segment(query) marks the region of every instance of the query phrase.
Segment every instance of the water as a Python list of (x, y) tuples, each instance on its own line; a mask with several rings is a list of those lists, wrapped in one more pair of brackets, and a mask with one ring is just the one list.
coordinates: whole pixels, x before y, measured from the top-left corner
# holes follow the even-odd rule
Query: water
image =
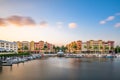
[(11, 67), (6, 66), (2, 67), (0, 67), (0, 80), (120, 80), (120, 58), (109, 59), (103, 58), (63, 58), (51, 57), (49, 58), (45, 58), (37, 60), (29, 61), (24, 63), (16, 64), (15, 64)]

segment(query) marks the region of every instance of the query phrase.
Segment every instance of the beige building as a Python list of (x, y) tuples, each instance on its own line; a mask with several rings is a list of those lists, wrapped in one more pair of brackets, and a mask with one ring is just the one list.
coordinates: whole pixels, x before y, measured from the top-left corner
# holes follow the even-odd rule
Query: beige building
[(4, 51), (11, 52), (9, 51), (18, 52), (18, 50), (17, 43), (15, 42), (11, 42), (3, 40), (0, 40), (0, 52)]

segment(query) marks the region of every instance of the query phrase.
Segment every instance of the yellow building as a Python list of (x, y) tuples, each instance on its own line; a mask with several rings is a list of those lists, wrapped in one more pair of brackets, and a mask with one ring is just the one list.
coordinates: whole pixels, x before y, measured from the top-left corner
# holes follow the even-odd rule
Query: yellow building
[(17, 41), (18, 51), (22, 50), (22, 43), (19, 41)]
[(34, 43), (34, 41), (31, 41), (30, 44), (30, 51), (34, 51), (35, 50), (34, 46), (35, 48)]

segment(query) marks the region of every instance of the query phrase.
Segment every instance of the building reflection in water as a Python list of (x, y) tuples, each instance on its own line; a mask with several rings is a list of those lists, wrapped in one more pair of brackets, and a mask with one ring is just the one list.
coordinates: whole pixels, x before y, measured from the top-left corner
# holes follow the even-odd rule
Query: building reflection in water
[(0, 66), (0, 75), (2, 72), (2, 66)]

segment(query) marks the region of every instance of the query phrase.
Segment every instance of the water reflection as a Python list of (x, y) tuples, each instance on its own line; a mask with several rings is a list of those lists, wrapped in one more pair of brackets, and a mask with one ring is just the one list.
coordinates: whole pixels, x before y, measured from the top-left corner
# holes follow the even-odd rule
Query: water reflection
[(52, 57), (48, 58), (44, 58), (37, 60), (30, 61), (23, 63), (18, 64), (14, 64), (12, 67), (8, 67), (6, 66), (0, 67), (0, 80), (91, 80), (105, 80), (107, 79), (112, 80), (118, 78), (116, 79), (120, 79), (119, 75), (120, 71), (118, 66), (120, 66), (120, 59), (114, 58), (65, 58)]
[(2, 66), (0, 66), (0, 75), (2, 72)]

